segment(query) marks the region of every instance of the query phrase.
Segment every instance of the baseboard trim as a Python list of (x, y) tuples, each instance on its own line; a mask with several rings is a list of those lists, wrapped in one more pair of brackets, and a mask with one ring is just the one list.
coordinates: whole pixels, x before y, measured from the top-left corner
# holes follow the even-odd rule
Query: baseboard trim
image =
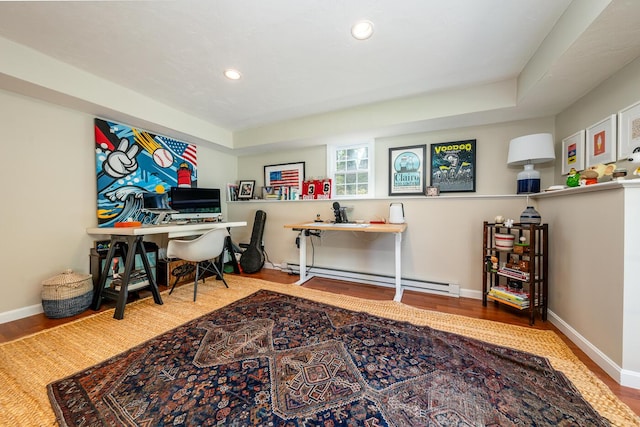
[(640, 373), (623, 369), (612, 360), (566, 322), (549, 309), (548, 314), (549, 321), (553, 324), (586, 354), (591, 359), (611, 377), (618, 383), (623, 386), (636, 389), (640, 389)]
[(19, 309), (11, 310), (6, 312), (0, 313), (0, 324), (6, 323), (28, 317), (30, 316), (39, 314), (44, 312), (43, 308), (41, 304), (29, 306), (27, 307), (23, 307)]
[(482, 295), (483, 295), (482, 291), (471, 290), (467, 289), (461, 289), (460, 292), (460, 297), (469, 298), (471, 299), (482, 300)]
[[(395, 276), (365, 273), (354, 271), (315, 266), (308, 268), (308, 274), (316, 276), (340, 280), (352, 281), (359, 283), (370, 284), (387, 287), (395, 288)], [(407, 278), (401, 278), (401, 283), (403, 290), (409, 290), (448, 296), (456, 298), (460, 296), (460, 286), (456, 284), (447, 283)], [(300, 269), (299, 264), (293, 263), (287, 263), (288, 268), (295, 274), (299, 274)]]

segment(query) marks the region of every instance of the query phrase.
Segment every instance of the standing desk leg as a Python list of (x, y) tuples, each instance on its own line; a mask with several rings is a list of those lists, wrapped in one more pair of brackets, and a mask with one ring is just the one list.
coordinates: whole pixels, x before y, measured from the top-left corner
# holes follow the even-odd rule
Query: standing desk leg
[(306, 272), (306, 248), (307, 240), (305, 230), (300, 230), (299, 237), (299, 267), (300, 271), (299, 276), (299, 280), (294, 284), (301, 285), (305, 282), (311, 278), (311, 276), (307, 277)]
[(403, 292), (401, 285), (401, 249), (402, 233), (398, 232), (399, 233), (395, 233), (395, 284), (396, 292), (394, 297), (394, 301), (400, 302), (402, 298)]

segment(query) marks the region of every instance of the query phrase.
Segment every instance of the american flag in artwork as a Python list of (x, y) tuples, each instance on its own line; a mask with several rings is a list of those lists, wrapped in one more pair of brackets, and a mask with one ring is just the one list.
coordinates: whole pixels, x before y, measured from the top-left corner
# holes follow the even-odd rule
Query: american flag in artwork
[(287, 170), (271, 171), (269, 174), (270, 186), (299, 186), (299, 172), (296, 168), (291, 170)]
[(195, 167), (197, 167), (197, 146), (164, 137), (163, 138), (155, 137), (172, 152), (176, 155), (191, 163)]

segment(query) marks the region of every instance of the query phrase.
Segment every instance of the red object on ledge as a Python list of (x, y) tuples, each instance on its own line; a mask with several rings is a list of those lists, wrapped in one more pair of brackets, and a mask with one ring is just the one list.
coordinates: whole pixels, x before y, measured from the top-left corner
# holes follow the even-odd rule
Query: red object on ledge
[(128, 221), (124, 222), (119, 222), (115, 223), (115, 227), (118, 228), (133, 227), (137, 227), (141, 226), (141, 222), (137, 221)]
[(590, 185), (597, 184), (598, 182), (597, 178), (586, 178), (585, 181), (585, 185)]

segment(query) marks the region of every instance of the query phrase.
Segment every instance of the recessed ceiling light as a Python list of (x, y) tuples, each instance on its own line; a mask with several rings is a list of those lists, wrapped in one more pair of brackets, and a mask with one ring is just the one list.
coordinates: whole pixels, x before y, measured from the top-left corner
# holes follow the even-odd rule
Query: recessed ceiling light
[(241, 74), (238, 70), (232, 69), (226, 69), (224, 72), (225, 77), (232, 80), (238, 80), (240, 79), (242, 75)]
[(363, 20), (358, 22), (351, 27), (351, 33), (353, 37), (359, 40), (365, 40), (371, 37), (373, 33), (374, 29), (373, 23), (367, 20)]

